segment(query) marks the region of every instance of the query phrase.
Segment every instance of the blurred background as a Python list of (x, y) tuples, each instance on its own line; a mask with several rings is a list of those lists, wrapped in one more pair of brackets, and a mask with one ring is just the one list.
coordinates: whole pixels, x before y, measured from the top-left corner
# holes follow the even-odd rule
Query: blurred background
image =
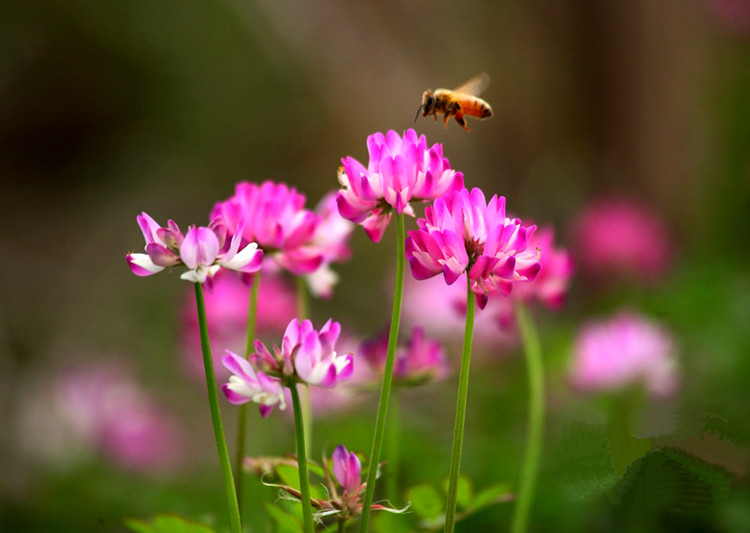
[[(311, 207), (338, 185), (335, 172), (343, 156), (367, 161), (366, 138), (372, 132), (412, 128), (441, 144), (453, 167), (464, 172), (467, 186), (506, 196), (509, 211), (555, 229), (556, 245), (569, 249), (577, 268), (564, 309), (536, 312), (548, 364), (548, 416), (542, 472), (531, 521), (531, 531), (616, 531), (623, 530), (737, 531), (750, 529), (748, 382), (750, 378), (750, 247), (750, 2), (745, 0), (635, 1), (375, 2), (195, 1), (31, 0), (0, 3), (0, 246), (0, 529), (7, 531), (124, 531), (123, 517), (148, 517), (164, 510), (227, 527), (204, 388), (184, 370), (183, 317), (193, 290), (174, 273), (140, 280), (129, 272), (124, 255), (144, 246), (135, 216), (145, 210), (161, 223), (206, 224), (213, 204), (233, 194), (235, 182), (272, 180), (296, 186)], [(604, 482), (570, 456), (572, 427), (602, 429), (611, 397), (579, 394), (568, 382), (571, 351), (582, 323), (611, 316), (623, 308), (640, 313), (664, 327), (673, 337), (680, 375), (679, 390), (650, 411), (683, 437), (670, 448), (690, 455), (648, 478), (631, 468), (623, 479)], [(525, 440), (526, 372), (514, 340), (478, 345), (470, 398), (463, 468), (478, 488), (496, 482), (515, 483)], [(331, 299), (311, 302), (316, 325), (333, 315), (358, 338), (374, 335), (387, 323), (392, 285), (394, 228), (376, 245), (357, 227), (351, 236), (352, 260), (335, 268), (342, 278)], [(403, 486), (440, 483), (448, 468), (456, 373), (447, 380), (404, 392)], [(624, 202), (648, 220), (636, 252), (657, 264), (624, 272), (588, 261), (584, 214), (608, 201)], [(472, 132), (414, 116), (425, 88), (455, 87), (481, 71), (493, 80), (482, 96), (494, 107), (493, 120), (468, 122)], [(376, 398), (367, 394), (355, 408), (321, 416), (315, 427), (314, 458), (344, 442), (349, 449), (369, 451)], [(275, 456), (294, 451), (289, 417), (276, 413), (264, 421), (251, 409), (249, 453)], [(92, 400), (82, 390), (118, 389), (106, 416), (134, 421), (116, 436), (90, 442)], [(691, 471), (705, 493), (700, 502), (650, 499), (637, 488), (674, 482)], [(462, 522), (460, 531), (504, 531), (512, 506), (499, 503)], [(263, 507), (276, 493), (250, 478), (250, 531), (274, 531)], [(224, 417), (233, 443), (232, 407), (223, 403)], [(445, 345), (455, 368), (459, 340)], [(159, 433), (155, 446), (137, 445)]]

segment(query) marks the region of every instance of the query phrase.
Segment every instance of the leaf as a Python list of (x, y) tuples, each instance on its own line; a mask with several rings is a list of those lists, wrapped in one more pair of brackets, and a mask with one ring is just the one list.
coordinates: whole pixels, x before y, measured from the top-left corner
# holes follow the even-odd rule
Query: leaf
[(495, 504), (507, 502), (512, 500), (514, 496), (512, 492), (509, 484), (495, 484), (484, 488), (478, 493), (476, 495), (471, 503), (471, 510), (476, 511), (481, 510), (481, 509)]
[(215, 533), (215, 531), (207, 525), (191, 521), (179, 516), (165, 513), (154, 516), (151, 523), (136, 519), (125, 519), (125, 526), (137, 533)]
[(276, 532), (281, 533), (298, 533), (304, 530), (303, 525), (294, 515), (288, 513), (276, 505), (269, 503), (265, 503), (264, 507), (269, 515), (277, 526)]
[(372, 522), (373, 530), (377, 533), (409, 533), (414, 530), (410, 525), (408, 520), (401, 515), (388, 513), (377, 513), (373, 515)]
[(617, 475), (623, 475), (629, 465), (649, 452), (653, 446), (649, 439), (641, 439), (634, 437), (630, 426), (629, 413), (626, 409), (619, 409), (611, 413), (606, 425), (606, 434), (607, 446), (614, 471)]
[(407, 498), (413, 510), (421, 517), (431, 521), (440, 518), (443, 512), (445, 504), (444, 500), (440, 493), (433, 486), (426, 484), (422, 484), (410, 488), (407, 492)]
[(619, 478), (614, 472), (607, 448), (605, 428), (602, 424), (590, 424), (582, 422), (573, 422), (564, 430), (560, 445), (559, 455), (560, 475), (561, 479), (581, 496), (585, 498), (600, 495), (615, 485)]

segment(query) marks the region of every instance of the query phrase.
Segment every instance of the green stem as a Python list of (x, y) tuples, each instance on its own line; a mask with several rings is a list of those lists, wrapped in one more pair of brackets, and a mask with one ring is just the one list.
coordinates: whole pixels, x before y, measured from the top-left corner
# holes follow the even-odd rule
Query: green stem
[[(313, 420), (310, 395), (310, 388), (306, 385), (302, 385), (302, 389), (300, 392), (300, 398), (303, 417), (303, 427), (306, 449), (311, 449), (312, 438)], [(308, 292), (304, 276), (296, 276), (297, 300), (297, 318), (300, 322), (308, 317), (309, 307)]]
[[(246, 435), (248, 404), (245, 403), (239, 406), (237, 428), (235, 458), (235, 473), (236, 477), (235, 482), (238, 502), (241, 509), (243, 502), (243, 486), (244, 480), (243, 463), (246, 445)], [(245, 352), (246, 359), (252, 351), (255, 334), (257, 318), (257, 306), (260, 278), (260, 274), (256, 274), (253, 279), (253, 282), (250, 293), (248, 312), (247, 333)]]
[(200, 283), (195, 283), (195, 291), (201, 343), (205, 372), (209, 403), (217, 447), (222, 471), (228, 504), (230, 523), (232, 533), (240, 533), (242, 528), (238, 503), (225, 436), (222, 423), (212, 359), (210, 348), (202, 287)]
[(310, 498), (309, 478), (308, 473), (305, 442), (303, 427), (303, 418), (299, 395), (296, 384), (292, 383), (289, 387), (291, 394), (294, 414), (295, 430), (298, 464), (301, 496), (305, 533), (314, 533), (312, 510)]
[(458, 486), (466, 413), (473, 334), (476, 302), (471, 289), (471, 282), (467, 272), (467, 303), (465, 327), (460, 369), (456, 411), (453, 437), (449, 484), (446, 508), (445, 533), (453, 533), (455, 524)]
[(385, 480), (386, 482), (386, 495), (392, 505), (397, 505), (398, 493), (400, 462), (401, 417), (400, 408), (400, 390), (396, 386), (391, 399), (391, 406), (389, 410), (390, 418), (387, 430), (387, 464)]
[(540, 342), (535, 326), (524, 304), (518, 303), (516, 307), (516, 314), (523, 342), (526, 361), (528, 368), (529, 398), (529, 419), (527, 447), (519, 482), (518, 494), (511, 526), (512, 533), (522, 533), (526, 531), (528, 518), (535, 489), (541, 453), (544, 417), (544, 378), (543, 363)]
[(369, 458), (369, 465), (362, 511), (360, 529), (361, 533), (367, 533), (369, 524), (369, 517), (374, 494), (375, 484), (384, 434), (390, 394), (395, 354), (399, 330), (404, 277), (405, 251), (405, 233), (404, 214), (397, 215), (396, 270), (395, 286), (386, 362), (381, 388), (379, 404), (371, 452)]

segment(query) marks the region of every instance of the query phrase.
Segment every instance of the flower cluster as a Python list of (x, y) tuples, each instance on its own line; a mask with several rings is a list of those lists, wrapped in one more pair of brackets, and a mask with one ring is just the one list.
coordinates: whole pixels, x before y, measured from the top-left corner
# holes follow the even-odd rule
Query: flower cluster
[(677, 368), (672, 340), (664, 330), (647, 320), (632, 313), (623, 312), (608, 320), (591, 323), (582, 328), (577, 339), (570, 372), (572, 385), (581, 391), (619, 390), (632, 385), (643, 384), (653, 396), (667, 396), (675, 392), (678, 385)]
[(338, 208), (342, 216), (363, 226), (368, 236), (375, 242), (380, 242), (393, 212), (415, 216), (410, 202), (431, 200), (449, 192), (463, 188), (463, 174), (451, 169), (448, 159), (443, 156), (442, 145), (436, 144), (428, 148), (426, 139), (424, 135), (418, 137), (414, 129), (409, 129), (401, 136), (392, 130), (385, 135), (379, 132), (368, 136), (367, 143), (370, 159), (367, 167), (351, 157), (343, 158), (338, 180), (342, 186), (337, 198)]
[[(414, 385), (445, 378), (451, 372), (443, 347), (436, 341), (426, 338), (423, 327), (415, 327), (408, 341), (398, 349), (395, 355), (393, 375), (396, 381), (405, 385)], [(360, 353), (376, 373), (382, 374), (386, 363), (388, 339), (388, 331), (386, 330), (376, 338), (363, 342), (360, 349)]]
[(353, 370), (353, 354), (338, 355), (334, 347), (341, 330), (340, 324), (329, 319), (318, 333), (309, 320), (299, 321), (295, 318), (289, 324), (284, 334), (281, 347), (274, 345), (271, 352), (262, 342), (255, 340), (255, 351), (247, 360), (228, 350), (222, 364), (233, 374), (222, 388), (229, 401), (236, 404), (252, 401), (261, 404), (262, 415), (267, 416), (276, 404), (284, 409), (283, 386), (292, 387), (298, 382), (325, 387), (333, 387), (337, 382), (351, 377)]
[(413, 276), (418, 279), (426, 279), (442, 273), (447, 284), (453, 284), (462, 274), (467, 273), (471, 282), (471, 290), (475, 295), (480, 309), (486, 306), (489, 293), (497, 292), (506, 296), (510, 293), (514, 282), (534, 280), (540, 269), (539, 252), (536, 248), (529, 250), (529, 239), (536, 226), (523, 226), (520, 220), (507, 218), (505, 214), (505, 197), (493, 196), (488, 203), (482, 191), (476, 188), (470, 191), (463, 189), (436, 199), (433, 205), (426, 208), (424, 218), (417, 219), (419, 230), (410, 231), (406, 243), (406, 251)]
[[(182, 264), (190, 270), (181, 275), (181, 279), (201, 283), (214, 276), (221, 267), (252, 274), (261, 269), (263, 253), (254, 242), (248, 242), (240, 249), (240, 236), (233, 237), (229, 243), (226, 242), (227, 230), (222, 217), (213, 217), (208, 227), (190, 226), (186, 235), (183, 235), (176, 223), (169, 219), (167, 227), (162, 227), (151, 217), (144, 212), (136, 218), (146, 241), (145, 253), (127, 253), (127, 261), (133, 273), (139, 276), (148, 276), (159, 272), (166, 268)], [(244, 221), (240, 220), (240, 227), (244, 226)]]

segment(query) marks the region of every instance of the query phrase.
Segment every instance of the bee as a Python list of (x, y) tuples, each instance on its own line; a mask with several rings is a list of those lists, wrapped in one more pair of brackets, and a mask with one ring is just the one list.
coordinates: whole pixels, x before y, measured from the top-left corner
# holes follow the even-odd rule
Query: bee
[(423, 93), (422, 102), (415, 117), (415, 123), (421, 111), (423, 118), (432, 115), (437, 121), (437, 113), (444, 114), (444, 125), (446, 129), (449, 117), (453, 116), (458, 123), (465, 131), (470, 131), (465, 122), (464, 115), (482, 119), (493, 117), (492, 107), (485, 101), (477, 96), (489, 85), (490, 79), (486, 73), (481, 73), (452, 91), (445, 89), (428, 90)]

